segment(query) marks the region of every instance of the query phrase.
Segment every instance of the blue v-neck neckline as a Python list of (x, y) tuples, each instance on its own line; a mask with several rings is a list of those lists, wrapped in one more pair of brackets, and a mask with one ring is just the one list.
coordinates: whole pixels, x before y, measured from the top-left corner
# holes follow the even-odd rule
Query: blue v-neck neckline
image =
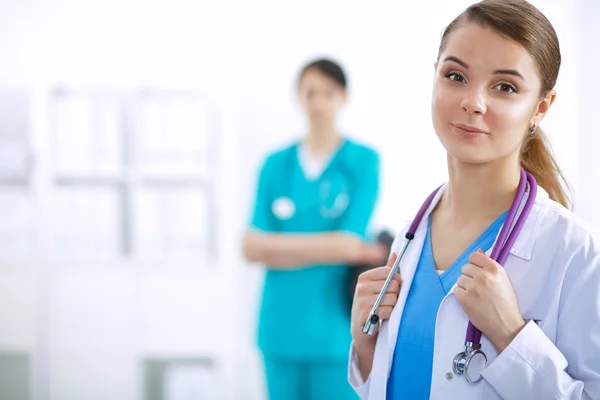
[[(490, 249), (482, 247), (493, 247), (494, 240), (501, 227), (505, 221), (508, 211), (505, 211), (491, 223), (481, 235), (468, 247), (459, 256), (442, 274), (438, 275), (437, 270), (433, 270), (446, 294), (454, 284), (461, 272), (462, 268), (468, 261), (471, 254), (481, 248), (485, 251)], [(431, 213), (428, 217), (428, 226), (426, 238), (426, 248), (432, 260), (432, 264), (435, 268), (434, 256), (431, 238)]]
[(346, 146), (348, 142), (347, 138), (342, 138), (342, 141), (330, 156), (328, 160), (326, 165), (322, 168), (321, 173), (317, 176), (313, 178), (309, 178), (306, 174), (301, 164), (300, 155), (300, 146), (303, 144), (300, 142), (295, 143), (293, 151), (295, 164), (297, 170), (299, 171), (303, 181), (310, 183), (319, 182), (328, 172), (336, 162), (343, 150)]

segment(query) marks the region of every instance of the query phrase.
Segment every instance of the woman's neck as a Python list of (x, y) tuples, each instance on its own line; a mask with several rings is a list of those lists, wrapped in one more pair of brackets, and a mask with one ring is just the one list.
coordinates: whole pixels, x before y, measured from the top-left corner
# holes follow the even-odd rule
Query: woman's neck
[(493, 220), (509, 208), (514, 200), (520, 180), (520, 167), (517, 161), (512, 157), (485, 164), (472, 164), (461, 162), (448, 156), (449, 184), (437, 208), (446, 216), (446, 220), (457, 228), (469, 226), (470, 221)]
[(339, 145), (342, 140), (342, 138), (332, 126), (311, 126), (311, 127), (305, 141), (309, 153), (312, 157), (319, 158), (325, 157), (330, 154)]

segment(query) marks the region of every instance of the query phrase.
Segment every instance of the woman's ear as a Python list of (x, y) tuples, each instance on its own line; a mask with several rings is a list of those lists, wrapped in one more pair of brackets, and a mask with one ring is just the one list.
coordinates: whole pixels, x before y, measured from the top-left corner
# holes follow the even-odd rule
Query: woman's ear
[(538, 126), (546, 115), (556, 98), (556, 90), (550, 90), (538, 105), (535, 113), (532, 120), (532, 125)]

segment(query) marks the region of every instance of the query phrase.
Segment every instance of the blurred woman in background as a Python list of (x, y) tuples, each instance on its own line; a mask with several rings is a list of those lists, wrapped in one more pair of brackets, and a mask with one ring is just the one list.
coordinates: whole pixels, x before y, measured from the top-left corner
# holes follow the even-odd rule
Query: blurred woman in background
[(366, 240), (367, 228), (377, 201), (379, 186), (379, 156), (375, 150), (343, 136), (336, 128), (336, 119), (347, 98), (347, 82), (342, 68), (332, 60), (318, 59), (303, 67), (298, 80), (299, 103), (307, 118), (309, 127), (306, 137), (268, 155), (260, 171), (251, 228), (244, 238), (244, 256), (250, 262), (260, 263), (267, 266), (259, 323), (258, 344), (263, 355), (270, 400), (340, 399), (356, 398), (347, 380), (347, 351), (351, 341), (347, 289), (351, 264), (384, 262), (387, 256), (385, 247)]

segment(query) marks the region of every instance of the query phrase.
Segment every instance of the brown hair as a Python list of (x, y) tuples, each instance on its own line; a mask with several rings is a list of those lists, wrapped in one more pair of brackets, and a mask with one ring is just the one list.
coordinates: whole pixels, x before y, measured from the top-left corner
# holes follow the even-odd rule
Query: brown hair
[[(483, 27), (492, 29), (498, 33), (519, 43), (528, 51), (536, 62), (540, 74), (541, 82), (540, 99), (544, 98), (547, 93), (555, 87), (561, 63), (561, 56), (558, 38), (553, 27), (546, 17), (535, 7), (524, 0), (484, 0), (478, 3), (473, 4), (451, 22), (443, 32), (438, 54), (438, 59), (446, 46), (450, 34), (463, 25), (469, 23), (475, 23)], [(535, 177), (539, 185), (547, 191), (551, 199), (556, 201), (568, 208), (571, 204), (567, 191), (569, 186), (553, 155), (549, 141), (542, 131), (538, 127), (533, 134), (526, 134), (521, 150), (521, 165)]]

